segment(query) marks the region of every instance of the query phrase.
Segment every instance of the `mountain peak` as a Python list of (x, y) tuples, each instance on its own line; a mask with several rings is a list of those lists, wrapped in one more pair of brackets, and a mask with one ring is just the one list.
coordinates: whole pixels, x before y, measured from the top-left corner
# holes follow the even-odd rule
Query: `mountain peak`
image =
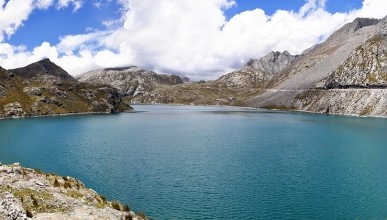
[(50, 76), (58, 78), (62, 80), (72, 81), (76, 80), (69, 74), (64, 70), (53, 62), (48, 58), (46, 58), (31, 64), (24, 67), (19, 68), (10, 70), (12, 73), (18, 76), (26, 78), (32, 78), (39, 77)]
[(277, 51), (272, 51), (261, 58), (259, 59), (251, 59), (245, 64), (245, 68), (250, 68), (274, 75), (283, 69), (287, 66), (292, 62), (293, 62), (296, 57), (296, 56), (291, 55), (288, 51), (281, 52)]
[(349, 25), (353, 30), (353, 32), (355, 32), (360, 29), (367, 26), (370, 26), (378, 24), (380, 20), (379, 19), (367, 18), (357, 18)]
[(339, 29), (330, 36), (327, 40), (327, 41), (331, 41), (339, 43), (341, 43), (346, 40), (354, 33), (361, 29), (365, 27), (377, 25), (381, 20), (377, 19), (369, 18), (356, 18), (353, 22), (346, 24)]
[(37, 62), (50, 62), (52, 61), (48, 58), (45, 58), (39, 61)]

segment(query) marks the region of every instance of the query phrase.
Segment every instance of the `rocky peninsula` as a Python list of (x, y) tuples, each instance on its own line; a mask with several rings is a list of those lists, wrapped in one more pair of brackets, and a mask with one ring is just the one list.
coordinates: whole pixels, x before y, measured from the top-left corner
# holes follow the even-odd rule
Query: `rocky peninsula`
[(93, 190), (86, 188), (84, 184), (75, 178), (64, 176), (64, 177), (53, 174), (44, 173), (38, 170), (23, 167), (18, 163), (7, 165), (0, 164), (0, 220), (11, 220), (46, 219), (64, 220), (66, 219), (83, 220), (87, 219), (94, 220), (108, 219), (115, 220), (128, 220), (132, 219), (137, 220), (146, 220), (147, 218), (142, 214), (137, 214), (130, 210), (128, 206), (115, 201), (108, 201), (105, 197), (100, 195)]

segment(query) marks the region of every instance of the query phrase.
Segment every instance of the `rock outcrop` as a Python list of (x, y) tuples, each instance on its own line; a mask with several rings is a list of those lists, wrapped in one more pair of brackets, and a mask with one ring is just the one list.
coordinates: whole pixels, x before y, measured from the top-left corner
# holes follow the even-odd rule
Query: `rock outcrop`
[(55, 64), (48, 59), (45, 59), (38, 62), (34, 63), (22, 68), (7, 70), (0, 68), (0, 118), (13, 117), (28, 117), (67, 114), (95, 112), (118, 112), (132, 109), (122, 101), (122, 98), (116, 89), (107, 85), (95, 85), (79, 82), (60, 67)]
[(77, 180), (71, 177), (63, 177), (52, 174), (47, 174), (40, 171), (22, 167), (17, 163), (10, 165), (0, 165), (0, 219), (9, 220), (48, 219), (75, 219), (93, 219), (97, 220), (102, 219), (120, 220), (133, 219), (142, 220), (148, 218), (136, 214), (127, 206), (115, 201), (107, 201), (106, 198), (96, 193), (94, 190), (86, 188), (84, 184)]
[(329, 76), (324, 85), (324, 87), (328, 89), (347, 88), (387, 88), (387, 37), (379, 33), (368, 40), (351, 53), (347, 60), (341, 65)]

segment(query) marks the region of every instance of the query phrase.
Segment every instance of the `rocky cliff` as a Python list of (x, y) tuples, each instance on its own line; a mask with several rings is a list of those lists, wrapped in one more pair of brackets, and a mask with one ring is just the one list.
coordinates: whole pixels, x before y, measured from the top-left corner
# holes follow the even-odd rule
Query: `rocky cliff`
[(0, 118), (13, 117), (27, 117), (53, 115), (77, 113), (100, 112), (117, 112), (131, 109), (130, 106), (121, 101), (121, 97), (117, 90), (111, 86), (101, 85), (95, 85), (79, 82), (61, 68), (47, 59), (45, 59), (25, 67), (11, 70), (0, 69)]
[(325, 82), (324, 87), (328, 89), (347, 88), (387, 88), (387, 37), (382, 34), (377, 34), (369, 39), (364, 43), (352, 52), (345, 62), (336, 69), (328, 78)]
[(78, 220), (87, 219), (94, 220), (105, 219), (118, 220), (133, 219), (142, 220), (147, 218), (143, 215), (138, 215), (129, 209), (129, 207), (116, 201), (107, 201), (105, 197), (98, 194), (93, 190), (86, 188), (84, 184), (77, 180), (71, 177), (63, 177), (52, 174), (47, 174), (40, 171), (22, 167), (18, 163), (10, 165), (0, 165), (0, 219), (5, 220), (51, 219), (61, 220), (70, 219)]
[(295, 107), (301, 110), (322, 113), (326, 113), (364, 115), (387, 115), (387, 35), (379, 33), (369, 39), (355, 50), (351, 54), (344, 63), (337, 68), (323, 83), (323, 88), (317, 88), (304, 91), (299, 94), (295, 97)]

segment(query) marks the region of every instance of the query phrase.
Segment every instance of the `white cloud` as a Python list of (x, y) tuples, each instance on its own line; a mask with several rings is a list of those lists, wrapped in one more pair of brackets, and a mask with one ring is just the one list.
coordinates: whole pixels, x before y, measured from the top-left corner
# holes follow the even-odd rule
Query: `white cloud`
[[(385, 16), (387, 11), (387, 0), (364, 0), (362, 8), (344, 13), (330, 13), (324, 9), (326, 0), (310, 0), (297, 11), (288, 11), (280, 10), (270, 16), (261, 9), (246, 11), (236, 15), (231, 19), (227, 21), (223, 13), (225, 9), (234, 5), (235, 1), (221, 0), (117, 0), (122, 6), (125, 11), (121, 19), (116, 21), (113, 26), (107, 26), (108, 31), (97, 31), (84, 34), (61, 37), (59, 45), (43, 44), (31, 52), (20, 49), (16, 50), (13, 46), (4, 44), (0, 46), (0, 65), (7, 68), (20, 66), (47, 56), (72, 74), (78, 74), (95, 68), (131, 65), (137, 65), (168, 73), (180, 73), (195, 79), (211, 79), (239, 67), (249, 58), (258, 58), (273, 50), (287, 50), (294, 54), (299, 53), (324, 39), (341, 26), (359, 16), (381, 18)], [(67, 7), (75, 0), (59, 0), (58, 5), (62, 2), (63, 7)], [(0, 18), (0, 30), (5, 30), (2, 26)]]
[(70, 6), (71, 4), (73, 7), (73, 12), (77, 11), (83, 6), (84, 2), (83, 0), (58, 0), (57, 7), (59, 9), (65, 8)]
[(93, 0), (92, 5), (96, 8), (100, 9), (104, 7), (105, 6), (109, 5), (112, 1), (113, 0)]
[(94, 42), (93, 46), (97, 47), (99, 46), (98, 39), (105, 37), (110, 32), (98, 31), (94, 31), (96, 32), (91, 32), (87, 34), (74, 35), (70, 35), (62, 37), (60, 37), (60, 43), (56, 46), (59, 52), (68, 54), (71, 53), (80, 49), (84, 49), (83, 46), (86, 43), (88, 43), (88, 48), (86, 49), (92, 49), (90, 45), (90, 42)]
[(355, 12), (354, 15), (355, 13), (357, 17), (368, 17), (379, 18), (383, 17), (387, 15), (387, 1), (383, 0), (363, 0), (363, 4), (362, 9)]
[(36, 3), (36, 7), (39, 9), (47, 9), (53, 4), (54, 0), (37, 0)]
[(11, 36), (23, 23), (26, 20), (33, 9), (33, 0), (16, 0), (10, 1), (0, 0), (0, 41), (1, 43), (4, 39), (5, 35)]
[[(37, 9), (39, 10), (43, 10), (47, 9), (54, 4), (54, 0), (0, 0), (0, 43), (4, 41), (6, 37), (10, 37), (18, 30), (29, 17), (33, 11)], [(74, 10), (78, 10), (82, 5), (83, 1), (79, 0), (58, 0), (58, 7), (62, 8), (64, 7), (68, 7), (71, 2), (74, 6)]]

